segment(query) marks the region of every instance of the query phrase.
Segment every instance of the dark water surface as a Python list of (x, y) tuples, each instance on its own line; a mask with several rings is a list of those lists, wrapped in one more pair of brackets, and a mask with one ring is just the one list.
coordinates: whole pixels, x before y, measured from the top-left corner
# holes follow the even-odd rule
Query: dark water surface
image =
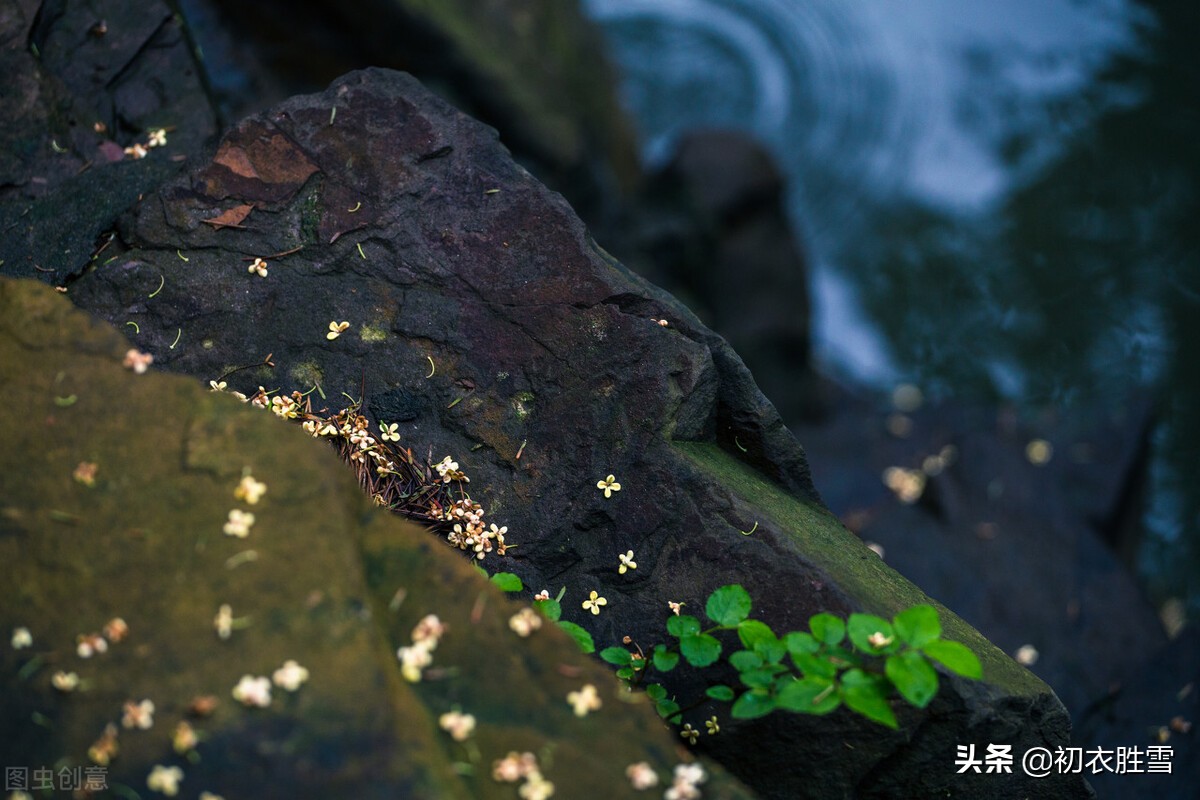
[(1156, 600), (1185, 599), (1195, 620), (1200, 601), (1200, 383), (1200, 161), (1200, 3), (1111, 0), (1007, 0), (988, 3), (920, 0), (585, 0), (586, 9), (604, 28), (624, 75), (624, 95), (642, 130), (647, 161), (663, 159), (678, 133), (701, 126), (748, 129), (772, 149), (789, 179), (792, 220), (812, 259), (818, 354), (825, 369), (855, 382), (887, 388), (902, 380), (915, 381), (930, 397), (1013, 402), (1026, 409), (1118, 407), (1139, 394), (1157, 397), (1161, 416), (1154, 436), (1146, 530), (1138, 565)]

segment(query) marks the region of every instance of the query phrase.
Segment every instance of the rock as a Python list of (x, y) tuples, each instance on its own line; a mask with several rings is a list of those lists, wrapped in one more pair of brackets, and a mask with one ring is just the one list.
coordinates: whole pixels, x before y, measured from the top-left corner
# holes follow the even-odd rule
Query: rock
[[(407, 75), (369, 69), (340, 79), (322, 94), (296, 97), (231, 129), (211, 162), (144, 201), (121, 228), (128, 251), (73, 283), (70, 295), (79, 305), (119, 325), (136, 322), (135, 344), (155, 355), (155, 365), (207, 381), (226, 376), (231, 388), (317, 391), (334, 411), (348, 396), (362, 400), (373, 425), (400, 421), (401, 443), (433, 461), (451, 455), (471, 477), (470, 493), (518, 546), (502, 559), (490, 554), (484, 565), (516, 572), (531, 589), (566, 587), (564, 618), (587, 628), (600, 646), (661, 641), (668, 600), (701, 608), (708, 593), (721, 584), (743, 583), (755, 599), (755, 613), (779, 631), (800, 629), (815, 611), (893, 613), (927, 598), (854, 539), (818, 502), (802, 451), (729, 346), (668, 295), (636, 277), (596, 246), (565, 202), (514, 163), (491, 131), (438, 100)], [(945, 679), (938, 699), (923, 712), (901, 709), (901, 730), (887, 732), (843, 711), (822, 718), (776, 714), (752, 722), (727, 719), (727, 706), (705, 703), (684, 717), (696, 727), (715, 713), (721, 715), (722, 733), (701, 746), (767, 797), (926, 796), (953, 790), (977, 797), (1084, 797), (1089, 791), (1079, 776), (955, 775), (955, 747), (964, 743), (1010, 742), (1015, 750), (1068, 743), (1070, 722), (1053, 692), (942, 607), (945, 634), (974, 648), (984, 662), (985, 684)], [(683, 700), (697, 695), (713, 677), (677, 670), (666, 685)], [(609, 601), (595, 617), (580, 606), (593, 590)], [(639, 568), (619, 575), (617, 554), (633, 549)], [(608, 498), (596, 485), (611, 473), (623, 487)], [(266, 278), (246, 271), (255, 256), (270, 262)], [(221, 215), (244, 216), (237, 228), (210, 224)], [(350, 323), (336, 340), (326, 339), (330, 323)]]
[[(209, 71), (236, 119), (295, 94), (321, 89), (344, 72), (368, 66), (402, 69), (435, 86), (462, 109), (500, 130), (504, 142), (540, 179), (566, 195), (592, 225), (610, 226), (618, 205), (637, 182), (640, 172), (633, 126), (618, 101), (614, 76), (599, 30), (584, 16), (577, 0), (503, 0), (482, 4), (469, 0), (372, 0), (332, 5), (312, 0), (265, 0), (253, 4), (226, 0), (189, 0), (183, 4), (188, 19), (199, 21), (198, 38), (204, 45)], [(286, 43), (280, 40), (278, 19), (289, 19)]]
[(684, 300), (706, 324), (727, 338), (752, 371), (762, 389), (790, 425), (813, 418), (822, 412), (821, 389), (812, 369), (809, 325), (808, 268), (784, 210), (784, 178), (767, 150), (742, 132), (714, 130), (683, 135), (669, 164), (648, 179), (640, 204), (630, 212), (629, 233), (618, 232), (616, 246), (638, 272)]
[[(35, 278), (60, 285), (94, 259), (107, 257), (101, 251), (120, 213), (182, 168), (184, 159), (216, 133), (215, 119), (180, 23), (166, 2), (44, 3), (24, 0), (5, 4), (0, 17), (0, 128), (0, 274)], [(148, 148), (146, 158), (127, 157), (122, 148), (147, 144), (150, 129), (166, 128), (166, 145)]]
[[(559, 797), (636, 797), (625, 775), (626, 765), (647, 760), (664, 779), (680, 758), (676, 742), (646, 704), (632, 703), (605, 667), (584, 657), (565, 635), (548, 625), (525, 640), (509, 629), (508, 618), (519, 609), (427, 531), (369, 506), (350, 473), (331, 451), (296, 427), (180, 376), (134, 372), (121, 366), (128, 345), (114, 329), (94, 321), (36, 282), (0, 280), (0, 381), (9, 389), (2, 420), (7, 442), (1, 453), (0, 557), (5, 565), (7, 602), (0, 607), (3, 632), (26, 626), (33, 640), (27, 648), (0, 647), (0, 741), (8, 768), (93, 766), (86, 754), (110, 723), (117, 724), (119, 750), (105, 775), (109, 788), (142, 791), (155, 764), (182, 768), (185, 797), (209, 791), (232, 797), (513, 798), (515, 787), (492, 780), (492, 764), (512, 751), (535, 753)], [(432, 612), (446, 625), (420, 682), (405, 682), (395, 655), (421, 619)], [(308, 671), (308, 679), (293, 693), (275, 683), (269, 708), (245, 708), (230, 696), (244, 675), (269, 677), (292, 658)], [(127, 633), (87, 659), (76, 654), (77, 637), (99, 632), (114, 616), (124, 619)], [(478, 727), (460, 744), (438, 726), (440, 716), (455, 709), (474, 716)], [(750, 794), (711, 766), (704, 797), (747, 798)], [(586, 684), (597, 686), (602, 707), (577, 718), (566, 697)], [(230, 509), (251, 510), (256, 520), (244, 540), (222, 534)], [(233, 494), (248, 470), (267, 489), (253, 506)], [(154, 713), (138, 712), (148, 726), (122, 726), (126, 702), (152, 701)], [(228, 640), (219, 638), (213, 621), (225, 603), (234, 622)], [(62, 670), (80, 677), (75, 692), (52, 689), (52, 675)], [(172, 752), (184, 721), (200, 734), (199, 743)], [(216, 698), (211, 716), (189, 713), (195, 697)]]
[[(1031, 669), (1052, 686), (1075, 718), (1107, 695), (1112, 684), (1146, 656), (1167, 643), (1161, 623), (1128, 571), (1106, 547), (1099, 534), (1113, 517), (1121, 515), (1122, 483), (1137, 481), (1134, 456), (1145, 428), (1145, 404), (1132, 403), (1142, 414), (1128, 413), (1121, 424), (1077, 411), (1072, 420), (1045, 421), (1040, 428), (1018, 423), (1012, 413), (947, 404), (924, 407), (907, 416), (912, 430), (901, 438), (887, 433), (889, 411), (877, 408), (869, 399), (846, 396), (834, 404), (839, 411), (822, 425), (797, 429), (822, 477), (823, 495), (831, 508), (865, 539), (883, 546), (886, 562), (957, 612), (1010, 655), (1029, 644), (1039, 653)], [(919, 501), (908, 506), (889, 491), (880, 477), (892, 466), (920, 472), (930, 457), (936, 461)], [(1049, 460), (1037, 466), (1029, 461), (1026, 446), (1040, 437), (1051, 445)], [(942, 464), (940, 455), (954, 453)]]

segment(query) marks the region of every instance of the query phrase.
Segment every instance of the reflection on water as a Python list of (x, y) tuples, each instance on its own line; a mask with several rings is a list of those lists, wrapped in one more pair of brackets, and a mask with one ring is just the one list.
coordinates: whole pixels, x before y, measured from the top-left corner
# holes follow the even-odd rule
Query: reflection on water
[(813, 258), (818, 353), (832, 370), (880, 385), (902, 376), (916, 377), (934, 395), (1003, 398), (1066, 409), (1119, 402), (1137, 390), (1160, 390), (1166, 420), (1157, 437), (1146, 563), (1161, 596), (1188, 592), (1195, 610), (1200, 596), (1187, 579), (1200, 568), (1200, 490), (1191, 484), (1200, 436), (1200, 381), (1187, 356), (1200, 351), (1200, 252), (1197, 240), (1200, 64), (1186, 32), (1198, 30), (1200, 4), (1114, 0), (1013, 0), (1000, 4), (965, 4), (951, 0), (840, 0), (586, 0), (589, 11), (605, 28), (625, 74), (625, 95), (645, 134), (648, 160), (663, 158), (678, 132), (703, 125), (746, 128), (772, 148), (791, 181), (793, 219)]

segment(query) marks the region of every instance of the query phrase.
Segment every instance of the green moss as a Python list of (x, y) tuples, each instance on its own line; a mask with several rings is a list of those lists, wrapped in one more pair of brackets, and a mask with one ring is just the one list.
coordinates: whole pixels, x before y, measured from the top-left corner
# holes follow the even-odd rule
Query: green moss
[(361, 339), (365, 342), (378, 342), (386, 340), (388, 333), (383, 327), (371, 324), (361, 326), (359, 333)]
[(518, 417), (523, 420), (531, 414), (533, 410), (533, 402), (535, 398), (533, 393), (527, 391), (523, 391), (515, 394), (512, 398), (511, 403), (514, 410)]
[(762, 475), (712, 443), (676, 442), (672, 445), (697, 466), (710, 474), (762, 514), (758, 522), (788, 533), (806, 559), (825, 572), (862, 605), (864, 611), (890, 618), (902, 610), (916, 604), (927, 603), (937, 608), (943, 625), (945, 638), (961, 642), (971, 648), (982, 661), (985, 680), (1015, 695), (1037, 695), (1046, 693), (1049, 689), (1031, 673), (1021, 667), (966, 622), (926, 595), (867, 548), (827, 510), (815, 503), (802, 501), (765, 479)]
[(297, 364), (290, 370), (289, 375), (298, 386), (309, 387), (320, 384), (323, 379), (323, 373), (319, 365), (312, 361), (308, 361)]

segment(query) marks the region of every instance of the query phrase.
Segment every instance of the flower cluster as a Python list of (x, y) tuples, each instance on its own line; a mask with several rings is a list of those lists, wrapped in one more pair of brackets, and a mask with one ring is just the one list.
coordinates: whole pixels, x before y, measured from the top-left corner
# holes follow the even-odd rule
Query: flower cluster
[(401, 663), (401, 672), (403, 677), (410, 682), (420, 682), (423, 669), (432, 663), (432, 653), (436, 648), (441, 637), (445, 632), (445, 626), (436, 615), (430, 614), (420, 620), (412, 633), (413, 645), (399, 648), (396, 654)]
[(672, 786), (664, 794), (664, 800), (696, 800), (702, 796), (698, 786), (708, 778), (705, 771), (699, 763), (680, 764), (675, 767)]
[[(410, 449), (398, 446), (400, 437), (398, 424), (378, 423), (379, 433), (373, 432), (367, 419), (356, 404), (331, 415), (324, 410), (314, 414), (310, 397), (297, 391), (287, 395), (277, 395), (261, 386), (250, 398), (235, 391), (230, 393), (258, 408), (269, 409), (281, 418), (297, 421), (312, 437), (328, 439), (356, 470), (361, 486), (377, 504), (445, 531), (447, 540), (454, 547), (471, 552), (477, 560), (492, 552), (503, 555), (514, 545), (506, 541), (507, 527), (486, 522), (484, 509), (465, 492), (463, 486), (471, 481), (451, 455), (434, 464), (419, 462)], [(266, 487), (247, 475), (235, 495), (253, 505)], [(226, 530), (230, 535), (243, 536), (254, 522), (239, 525), (231, 516), (232, 530)], [(225, 382), (209, 381), (215, 392), (226, 389)]]
[(102, 735), (88, 748), (88, 756), (96, 765), (107, 766), (114, 759), (119, 752), (118, 729), (114, 724), (108, 723)]
[(143, 158), (147, 156), (150, 149), (167, 145), (167, 131), (163, 128), (158, 128), (147, 131), (147, 140), (145, 144), (137, 142), (123, 149), (123, 154), (135, 160)]
[(545, 800), (554, 794), (554, 785), (542, 775), (535, 755), (530, 752), (518, 753), (514, 751), (507, 754), (505, 758), (493, 762), (492, 776), (495, 781), (505, 783), (525, 782), (518, 790), (518, 795), (524, 800)]

